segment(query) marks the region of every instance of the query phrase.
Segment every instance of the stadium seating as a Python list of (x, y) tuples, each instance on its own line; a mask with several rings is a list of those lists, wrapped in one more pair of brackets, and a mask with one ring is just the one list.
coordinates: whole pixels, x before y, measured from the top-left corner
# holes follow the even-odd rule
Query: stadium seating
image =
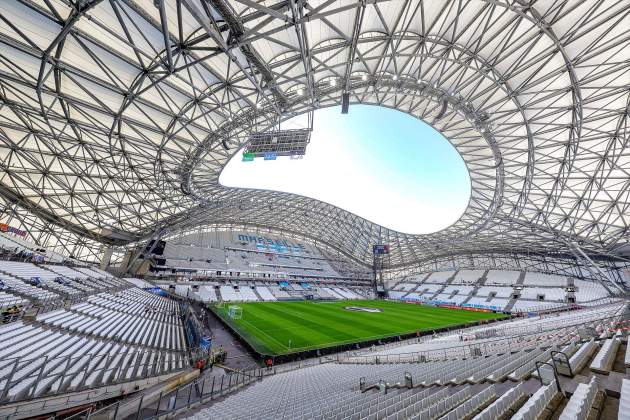
[[(219, 272), (227, 276), (244, 277), (249, 276), (253, 278), (264, 276), (288, 276), (296, 280), (303, 278), (339, 280), (356, 277), (358, 272), (356, 267), (348, 268), (347, 263), (334, 260), (326, 257), (323, 252), (313, 246), (307, 245), (299, 252), (290, 252), (286, 249), (270, 249), (260, 244), (223, 237), (218, 241), (204, 234), (183, 236), (175, 242), (167, 241), (162, 257), (167, 261), (159, 267), (177, 270), (183, 270), (205, 276), (214, 275)], [(364, 273), (362, 279), (369, 278), (368, 273)], [(339, 267), (339, 271), (333, 265)]]
[(511, 287), (491, 286), (481, 286), (477, 291), (477, 296), (488, 296), (493, 293), (496, 297), (503, 298), (509, 298), (512, 294), (513, 290)]
[(523, 383), (521, 383), (512, 388), (483, 410), (472, 419), (476, 420), (494, 420), (500, 418), (525, 395)]
[(620, 392), (619, 406), (618, 413), (618, 420), (630, 420), (630, 379), (622, 379), (622, 384)]
[(101, 386), (111, 382), (129, 380), (145, 376), (152, 370), (158, 373), (185, 368), (185, 360), (181, 354), (141, 348), (93, 338), (87, 335), (58, 331), (17, 321), (0, 327), (0, 340), (3, 344), (0, 354), (0, 371), (3, 379), (0, 388), (4, 388), (5, 401), (11, 401), (80, 389)]
[(567, 287), (567, 282), (566, 277), (535, 272), (526, 272), (524, 282), (525, 285), (532, 286), (546, 286)]
[(484, 274), (486, 270), (459, 270), (456, 274), (451, 284), (465, 284), (476, 283)]
[(0, 309), (16, 305), (25, 305), (29, 303), (27, 299), (8, 293), (0, 291)]
[(531, 396), (521, 408), (516, 412), (512, 418), (514, 420), (521, 420), (536, 419), (542, 412), (557, 393), (558, 391), (556, 383), (553, 382), (548, 385), (543, 386)]
[(603, 344), (591, 363), (590, 368), (593, 371), (603, 373), (608, 373), (611, 369), (620, 344), (620, 340), (616, 338), (612, 338), (610, 339), (604, 340)]
[(506, 271), (494, 270), (489, 270), (486, 276), (486, 280), (485, 284), (490, 285), (494, 284), (512, 286), (510, 285), (516, 284), (519, 279), (521, 272), (517, 271), (512, 271), (504, 270)]
[(536, 272), (489, 270), (460, 270), (458, 271), (437, 271), (406, 277), (394, 282), (394, 286), (389, 292), (389, 298), (397, 300), (432, 300), (460, 305), (465, 305), (512, 312), (516, 313), (529, 312), (554, 311), (569, 305), (568, 301), (573, 295), (567, 293), (566, 287), (576, 286), (575, 299), (578, 304), (598, 301), (609, 296), (605, 288), (595, 282)]
[(575, 294), (577, 302), (587, 302), (592, 301), (603, 298), (608, 296), (608, 292), (606, 291), (604, 287), (599, 284), (592, 282), (585, 281), (576, 279), (575, 284), (577, 290)]
[(437, 271), (432, 273), (426, 278), (424, 282), (427, 283), (444, 283), (456, 273), (453, 271)]
[(582, 420), (586, 419), (589, 410), (595, 397), (597, 390), (597, 377), (592, 377), (588, 384), (581, 383), (577, 387), (561, 414), (558, 420)]
[(111, 339), (121, 342), (164, 349), (184, 351), (186, 347), (179, 312), (179, 307), (173, 302), (137, 289), (129, 289), (124, 291), (113, 294), (102, 293), (88, 298), (88, 302), (75, 305), (68, 310), (61, 310), (47, 313), (39, 316), (38, 321), (73, 332), (79, 332), (88, 335)]

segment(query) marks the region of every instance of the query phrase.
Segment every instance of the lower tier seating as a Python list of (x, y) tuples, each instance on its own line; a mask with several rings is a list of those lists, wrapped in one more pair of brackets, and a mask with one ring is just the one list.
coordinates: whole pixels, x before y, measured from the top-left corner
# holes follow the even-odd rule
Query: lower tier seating
[(128, 381), (139, 378), (183, 369), (187, 364), (187, 360), (183, 353), (172, 352), (154, 349), (146, 349), (87, 336), (52, 330), (32, 324), (17, 321), (0, 327), (0, 340), (3, 344), (0, 350), (0, 393), (3, 399), (0, 403), (101, 386), (118, 381)]

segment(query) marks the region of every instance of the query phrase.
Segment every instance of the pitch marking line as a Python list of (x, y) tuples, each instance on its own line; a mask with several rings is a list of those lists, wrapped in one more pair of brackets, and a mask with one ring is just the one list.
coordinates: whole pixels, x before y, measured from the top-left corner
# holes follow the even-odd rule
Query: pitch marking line
[(263, 334), (284, 348), (288, 350), (289, 350), (289, 347), (280, 342), (272, 336), (268, 334), (263, 330), (262, 330), (254, 325), (245, 320), (241, 319), (241, 321), (245, 323)]

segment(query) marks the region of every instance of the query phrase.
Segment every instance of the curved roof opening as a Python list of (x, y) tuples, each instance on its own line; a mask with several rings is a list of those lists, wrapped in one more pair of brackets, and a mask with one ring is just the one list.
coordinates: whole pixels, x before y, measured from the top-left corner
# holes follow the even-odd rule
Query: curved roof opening
[[(219, 180), (223, 186), (273, 190), (303, 195), (330, 203), (387, 228), (410, 234), (432, 233), (450, 226), (463, 214), (469, 202), (471, 185), (467, 169), (460, 155), (442, 135), (424, 122), (399, 111), (382, 107), (365, 105), (352, 105), (348, 115), (341, 115), (339, 107), (316, 110), (314, 117), (314, 127), (310, 143), (303, 159), (293, 160), (288, 157), (279, 157), (274, 161), (265, 161), (261, 157), (251, 162), (243, 162), (241, 152), (237, 153), (224, 168)], [(306, 127), (305, 115), (283, 124), (283, 128)]]

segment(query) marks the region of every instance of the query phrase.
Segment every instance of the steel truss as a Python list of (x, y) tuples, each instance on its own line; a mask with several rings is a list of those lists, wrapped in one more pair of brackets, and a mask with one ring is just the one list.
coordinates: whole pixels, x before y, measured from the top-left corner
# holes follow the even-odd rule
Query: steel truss
[[(167, 227), (172, 232), (209, 224), (244, 224), (310, 238), (363, 265), (371, 263), (371, 246), (379, 238), (391, 245), (390, 265), (397, 270), (424, 267), (427, 263), (475, 252), (536, 255), (553, 254), (573, 263), (572, 243), (594, 260), (617, 257), (613, 251), (627, 243), (630, 214), (630, 153), (628, 148), (630, 108), (630, 3), (613, 0), (439, 0), (258, 1), (244, 0), (93, 0), (5, 0), (0, 11), (0, 194), (4, 200), (3, 219), (21, 224), (39, 244), (85, 258), (97, 257), (100, 247), (133, 243)], [(442, 133), (463, 156), (472, 180), (472, 193), (468, 208), (457, 223), (439, 233), (411, 236), (379, 226), (339, 208), (314, 200), (286, 193), (227, 188), (218, 184), (218, 173), (254, 130), (261, 131), (296, 115), (339, 104), (342, 92), (349, 92), (352, 104), (373, 104), (397, 109), (426, 121)]]

